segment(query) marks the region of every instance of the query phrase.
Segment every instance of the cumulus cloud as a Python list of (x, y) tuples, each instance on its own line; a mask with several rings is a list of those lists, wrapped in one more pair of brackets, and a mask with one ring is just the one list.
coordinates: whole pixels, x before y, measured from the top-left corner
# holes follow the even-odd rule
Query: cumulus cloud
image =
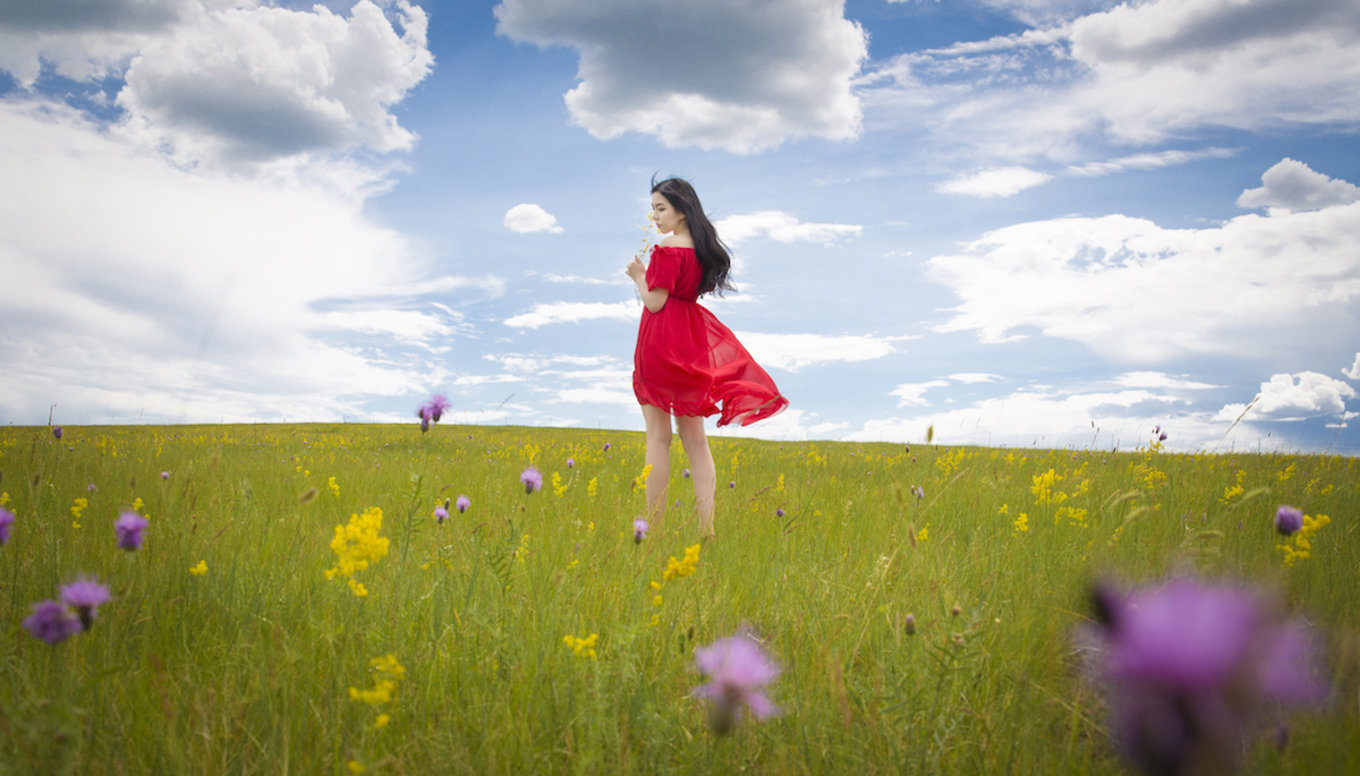
[(898, 397), (898, 407), (913, 406), (925, 406), (930, 403), (924, 398), (924, 394), (931, 389), (946, 387), (950, 385), (949, 381), (939, 380), (935, 380), (919, 383), (906, 383), (898, 385), (894, 390), (890, 391), (889, 395)]
[(462, 316), (429, 298), (429, 294), (492, 296), (504, 285), (496, 279), (441, 276), (405, 237), (366, 218), (361, 204), (333, 191), (262, 179), (237, 179), (196, 174), (131, 150), (75, 112), (45, 102), (0, 102), (0, 137), (24, 139), (0, 144), (0, 166), (26, 185), (0, 193), (0, 264), (16, 293), (0, 309), (0, 359), (10, 366), (0, 378), (0, 414), (32, 423), (55, 400), (72, 412), (83, 406), (100, 407), (105, 421), (171, 422), (186, 417), (227, 420), (320, 419), (363, 415), (355, 397), (404, 395), (444, 372), (427, 367), (427, 357), (466, 333)]
[(715, 226), (721, 238), (730, 244), (735, 244), (761, 238), (772, 239), (786, 244), (802, 242), (830, 244), (861, 234), (863, 227), (858, 225), (827, 223), (803, 223), (792, 215), (779, 211), (760, 211), (754, 213), (730, 216), (716, 221)]
[(1261, 384), (1260, 392), (1252, 402), (1225, 405), (1214, 420), (1234, 420), (1245, 415), (1255, 420), (1282, 421), (1297, 421), (1326, 416), (1344, 416), (1346, 412), (1345, 400), (1357, 397), (1356, 391), (1346, 383), (1316, 372), (1306, 371), (1294, 375), (1288, 374), (1275, 374), (1266, 382)]
[(381, 9), (369, 0), (358, 0), (347, 19), (318, 4), (306, 12), (270, 7), (245, 8), (195, 14), (190, 21), (144, 43), (129, 67), (116, 103), (127, 112), (123, 131), (152, 147), (168, 145), (181, 161), (206, 160), (221, 164), (254, 163), (311, 152), (332, 153), (363, 146), (379, 153), (411, 149), (416, 137), (400, 126), (389, 109), (428, 74), (434, 60), (426, 46), (427, 15), (420, 8), (398, 1), (400, 34)]
[(1339, 338), (1360, 339), (1353, 301), (1360, 293), (1360, 257), (1355, 236), (1360, 233), (1360, 202), (1307, 212), (1240, 216), (1217, 226), (1199, 229), (1166, 229), (1146, 220), (1117, 215), (1094, 218), (1064, 218), (1019, 224), (992, 231), (963, 246), (961, 254), (934, 256), (928, 263), (928, 274), (952, 289), (961, 299), (939, 331), (975, 331), (985, 343), (1025, 337), (1030, 330), (1086, 344), (1103, 357), (1130, 364), (1154, 365), (1197, 354), (1234, 353), (1262, 361), (1330, 346), (1314, 335), (1321, 328)]
[(1262, 208), (1290, 211), (1314, 210), (1335, 205), (1348, 204), (1360, 200), (1360, 187), (1346, 181), (1331, 178), (1294, 159), (1285, 158), (1273, 166), (1262, 175), (1263, 186), (1243, 191), (1236, 203), (1243, 208)]
[(557, 218), (536, 204), (525, 203), (516, 205), (508, 210), (504, 216), (503, 223), (506, 227), (517, 233), (561, 233), (564, 229), (557, 224)]
[(1355, 360), (1350, 368), (1341, 370), (1343, 374), (1352, 380), (1360, 380), (1360, 351), (1356, 355)]
[[(1135, 4), (1126, 3), (1075, 17), (1031, 17), (1040, 27), (1011, 35), (900, 55), (859, 80), (859, 94), (867, 104), (893, 113), (894, 125), (907, 124), (929, 133), (943, 146), (975, 159), (1071, 158), (1092, 138), (1128, 145), (1149, 145), (1208, 126), (1255, 130), (1304, 125), (1354, 125), (1360, 122), (1360, 60), (1353, 53), (1360, 40), (1360, 6), (1347, 0), (1206, 0), (1192, 3), (1181, 0), (1156, 0)], [(1070, 12), (1088, 11), (1092, 4), (1071, 3)], [(1031, 3), (1005, 2), (1016, 10)]]
[[(429, 73), (434, 60), (427, 48), (425, 11), (402, 0), (378, 5), (370, 0), (358, 0), (344, 17), (318, 4), (304, 11), (262, 5), (254, 0), (113, 0), (97, 3), (60, 0), (49, 3), (7, 4), (0, 14), (0, 66), (28, 87), (43, 77), (42, 63), (48, 63), (55, 73), (102, 89), (103, 78), (121, 79), (124, 83), (112, 102), (121, 112), (117, 133), (152, 150), (169, 150), (180, 164), (237, 167), (314, 154), (342, 154), (360, 147), (379, 153), (408, 150), (416, 139), (389, 110)], [(108, 101), (111, 95), (96, 93), (94, 102)]]
[(738, 332), (737, 337), (762, 366), (794, 372), (811, 365), (840, 362), (857, 362), (878, 359), (895, 352), (894, 343), (902, 338), (880, 337), (861, 335), (780, 334), (773, 333)]
[(638, 304), (627, 302), (606, 303), (602, 302), (552, 302), (550, 303), (538, 303), (528, 312), (513, 316), (504, 321), (504, 325), (516, 328), (527, 328), (536, 329), (545, 325), (560, 323), (575, 323), (587, 320), (635, 320), (640, 314)]
[(1007, 197), (1029, 188), (1039, 185), (1051, 179), (1051, 175), (1026, 168), (1013, 166), (984, 170), (947, 181), (937, 186), (937, 191), (944, 193), (978, 197)]
[(578, 84), (564, 96), (573, 119), (597, 138), (610, 139), (631, 131), (657, 136), (668, 147), (699, 147), (747, 154), (776, 146), (789, 139), (810, 136), (845, 140), (858, 135), (861, 111), (850, 84), (867, 55), (867, 33), (856, 23), (843, 18), (844, 0), (804, 0), (798, 3), (733, 3), (726, 0), (692, 0), (683, 4), (664, 0), (586, 0), (566, 4), (555, 0), (503, 0), (495, 9), (500, 34), (541, 46), (566, 45), (579, 50)]

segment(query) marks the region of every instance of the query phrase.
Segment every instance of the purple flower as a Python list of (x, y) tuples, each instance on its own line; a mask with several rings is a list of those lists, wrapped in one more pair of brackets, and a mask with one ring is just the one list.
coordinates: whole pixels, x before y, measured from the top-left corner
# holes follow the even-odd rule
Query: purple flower
[(912, 636), (916, 631), (916, 619), (912, 613), (908, 613), (905, 617), (903, 623), (905, 633)]
[(747, 709), (759, 719), (776, 714), (778, 710), (761, 689), (778, 676), (781, 669), (768, 658), (751, 635), (743, 630), (733, 636), (695, 650), (696, 666), (709, 678), (709, 682), (695, 689), (695, 695), (711, 699), (714, 703), (710, 715), (710, 722), (716, 735), (728, 734), (738, 720), (743, 709)]
[(1302, 511), (1291, 506), (1283, 505), (1280, 506), (1274, 519), (1275, 528), (1281, 535), (1290, 536), (1302, 528), (1304, 515)]
[(52, 428), (52, 433), (55, 439), (59, 440), (62, 438), (64, 431), (61, 426), (56, 426)]
[(455, 500), (455, 505), (459, 513), (465, 513), (471, 504), (470, 499), (465, 495), (461, 495)]
[(566, 465), (569, 469), (574, 467), (575, 463), (574, 458), (568, 458), (566, 461)]
[(75, 609), (83, 629), (87, 631), (91, 628), (97, 613), (97, 605), (110, 601), (111, 597), (108, 588), (93, 579), (82, 576), (72, 583), (61, 588), (61, 598), (64, 603)]
[(781, 518), (785, 515), (785, 511), (781, 508), (776, 508), (775, 513), (777, 518)]
[(162, 471), (160, 476), (162, 480), (168, 480), (171, 474), (167, 471)]
[(691, 475), (689, 468), (684, 468), (682, 472), (682, 478), (689, 478)]
[(530, 466), (523, 471), (520, 476), (520, 481), (525, 487), (526, 493), (531, 494), (542, 488), (542, 476), (535, 467)]
[(603, 446), (603, 451), (608, 451), (611, 447), (611, 443), (606, 442)]
[(911, 489), (911, 495), (915, 496), (919, 500), (924, 497), (924, 492), (923, 488), (919, 486), (913, 485)]
[(23, 625), (33, 636), (42, 640), (52, 646), (81, 632), (81, 622), (66, 606), (56, 601), (43, 601), (32, 606), (32, 614), (23, 621)]
[(446, 499), (443, 505), (435, 507), (433, 514), (437, 522), (441, 524), (446, 519), (449, 517), (448, 508), (450, 500)]
[(3, 507), (0, 507), (0, 545), (8, 543), (13, 524), (17, 518), (14, 514)]
[(139, 549), (144, 541), (143, 532), (148, 525), (148, 521), (137, 513), (128, 511), (121, 513), (114, 526), (118, 536), (118, 546), (130, 551)]
[(649, 524), (647, 520), (643, 518), (638, 518), (633, 521), (634, 536), (635, 542), (640, 544), (646, 536), (649, 529)]
[(735, 481), (729, 481), (729, 488), (733, 490), (736, 486), (736, 485)]
[(1162, 587), (1146, 588), (1121, 597), (1107, 588), (1097, 590), (1095, 597), (1099, 630), (1098, 675), (1108, 684), (1111, 730), (1123, 753), (1146, 773), (1188, 773), (1210, 762), (1225, 770), (1236, 761), (1253, 720), (1264, 705), (1320, 701), (1327, 689), (1312, 671), (1313, 647), (1309, 634), (1299, 622), (1288, 620), (1273, 601), (1251, 590), (1229, 585), (1212, 586), (1189, 579), (1177, 579)]
[(443, 413), (452, 406), (444, 395), (436, 394), (418, 408), (417, 416), (421, 421), (421, 432), (428, 431), (431, 422), (439, 422)]

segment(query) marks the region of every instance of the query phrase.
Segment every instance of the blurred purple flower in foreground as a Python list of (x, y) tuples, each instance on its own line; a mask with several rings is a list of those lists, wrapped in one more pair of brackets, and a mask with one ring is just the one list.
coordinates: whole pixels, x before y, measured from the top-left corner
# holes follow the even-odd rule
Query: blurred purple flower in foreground
[(641, 543), (646, 536), (649, 529), (649, 524), (647, 520), (643, 518), (638, 518), (633, 521), (634, 535), (635, 543)]
[(1287, 505), (1281, 505), (1278, 510), (1274, 520), (1275, 527), (1280, 534), (1287, 536), (1294, 534), (1302, 528), (1304, 515), (1301, 510)]
[(13, 524), (17, 518), (14, 514), (3, 507), (0, 507), (0, 546), (8, 543)]
[(428, 431), (431, 422), (439, 422), (444, 411), (449, 409), (451, 404), (444, 395), (436, 394), (423, 404), (417, 411), (417, 416), (421, 421), (421, 428), (422, 432)]
[(461, 495), (455, 500), (455, 505), (459, 513), (465, 513), (471, 504), (470, 499), (465, 495)]
[(56, 426), (52, 428), (52, 433), (55, 439), (59, 440), (62, 438), (64, 431), (61, 426)]
[(111, 600), (110, 592), (107, 587), (94, 580), (82, 576), (72, 583), (61, 588), (61, 599), (66, 604), (75, 609), (83, 629), (87, 631), (91, 628), (97, 613), (98, 606)]
[(81, 621), (62, 603), (55, 601), (44, 601), (33, 605), (33, 613), (23, 621), (23, 625), (35, 637), (42, 640), (51, 646), (81, 632)]
[(1314, 671), (1312, 641), (1302, 623), (1287, 619), (1274, 601), (1251, 589), (1226, 584), (1209, 585), (1190, 579), (1176, 579), (1163, 586), (1140, 589), (1123, 596), (1103, 586), (1094, 593), (1099, 628), (1096, 673), (1108, 686), (1111, 732), (1122, 753), (1143, 772), (1157, 774), (1225, 773), (1235, 767), (1251, 725), (1266, 704), (1300, 704), (1322, 700), (1327, 690)]
[(768, 658), (753, 637), (743, 629), (733, 636), (695, 650), (696, 666), (709, 678), (709, 682), (695, 689), (694, 694), (714, 701), (710, 713), (710, 723), (716, 735), (725, 735), (734, 727), (744, 708), (760, 719), (779, 713), (762, 689), (779, 675), (781, 669)]
[(130, 551), (139, 549), (144, 541), (143, 532), (148, 525), (148, 520), (134, 512), (123, 512), (114, 525), (118, 538), (119, 547)]
[(448, 507), (450, 502), (447, 498), (443, 505), (435, 507), (433, 514), (437, 522), (438, 523), (442, 524), (443, 521), (449, 517)]
[(520, 476), (520, 481), (525, 487), (525, 492), (531, 494), (542, 488), (542, 476), (535, 467), (530, 466), (523, 471)]

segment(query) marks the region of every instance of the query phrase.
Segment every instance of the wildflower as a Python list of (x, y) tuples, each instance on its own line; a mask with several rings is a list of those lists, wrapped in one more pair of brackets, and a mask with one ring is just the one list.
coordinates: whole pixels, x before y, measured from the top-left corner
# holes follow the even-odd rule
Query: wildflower
[(916, 621), (914, 614), (908, 613), (904, 619), (904, 632), (909, 635), (914, 635), (916, 631)]
[(60, 592), (62, 601), (67, 605), (74, 608), (79, 619), (83, 630), (90, 630), (96, 616), (98, 605), (111, 600), (108, 588), (94, 580), (82, 576), (72, 583), (61, 588)]
[(684, 468), (682, 472), (682, 478), (690, 478), (691, 474), (689, 468)]
[(638, 518), (633, 521), (634, 537), (635, 543), (640, 544), (646, 536), (647, 532), (649, 528), (649, 524), (647, 520), (643, 518)]
[(449, 499), (446, 499), (443, 506), (437, 506), (434, 510), (433, 515), (437, 522), (441, 524), (449, 515), (448, 509), (449, 503)]
[(1028, 523), (1028, 518), (1027, 513), (1022, 512), (1019, 516), (1013, 523), (1017, 533), (1028, 532), (1029, 528)]
[(143, 532), (148, 525), (148, 521), (135, 512), (122, 512), (114, 525), (118, 538), (118, 546), (124, 550), (134, 551), (140, 548), (144, 541)]
[(609, 451), (611, 447), (611, 443), (606, 442), (603, 446), (603, 451)]
[(913, 485), (910, 490), (911, 494), (916, 497), (919, 502), (924, 496), (924, 491), (922, 487), (915, 485)]
[(455, 500), (455, 505), (459, 513), (465, 513), (471, 504), (470, 499), (465, 495), (461, 495)]
[(0, 507), (0, 545), (7, 544), (9, 540), (13, 524), (17, 517), (11, 512), (3, 507)]
[(323, 572), (328, 580), (340, 575), (346, 577), (350, 588), (354, 595), (361, 597), (368, 595), (366, 588), (353, 578), (354, 574), (367, 568), (369, 564), (383, 558), (388, 552), (389, 540), (379, 535), (382, 527), (382, 511), (376, 507), (370, 507), (362, 515), (352, 514), (347, 525), (337, 525), (334, 530), (334, 536), (330, 545), (337, 558), (337, 566)]
[(574, 459), (569, 457), (566, 461), (566, 466), (570, 469), (574, 467), (575, 463)]
[(1275, 527), (1280, 534), (1287, 536), (1294, 534), (1302, 528), (1304, 515), (1301, 510), (1283, 504), (1278, 510), (1274, 520)]
[(422, 432), (428, 431), (431, 422), (439, 422), (443, 412), (452, 407), (444, 395), (435, 394), (417, 410), (417, 416), (421, 421), (421, 428)]
[(1308, 633), (1299, 623), (1287, 620), (1277, 605), (1249, 589), (1227, 585), (1212, 586), (1189, 579), (1177, 579), (1164, 586), (1120, 595), (1101, 587), (1094, 594), (1100, 646), (1098, 672), (1108, 685), (1112, 733), (1126, 757), (1147, 773), (1190, 773), (1206, 769), (1228, 771), (1238, 758), (1250, 724), (1262, 707), (1278, 703), (1297, 704), (1320, 700), (1327, 689), (1309, 669), (1314, 650)]
[(737, 486), (734, 480), (733, 481), (729, 481), (729, 489), (733, 489)]
[(673, 556), (669, 557), (666, 567), (663, 573), (663, 580), (668, 581), (673, 578), (690, 576), (694, 573), (697, 567), (701, 545), (697, 544), (686, 547), (683, 560), (676, 560)]
[(205, 560), (200, 560), (196, 565), (190, 568), (191, 575), (199, 576), (206, 575), (209, 571)]
[(598, 633), (591, 633), (588, 637), (582, 638), (575, 637), (569, 634), (563, 637), (563, 641), (568, 647), (572, 648), (575, 654), (579, 657), (597, 659), (597, 654), (595, 649), (598, 639)]
[(23, 625), (35, 637), (42, 640), (52, 646), (81, 632), (81, 621), (66, 606), (56, 601), (44, 601), (33, 605), (31, 615), (23, 621)]
[(748, 710), (758, 718), (766, 718), (779, 712), (761, 689), (779, 675), (781, 669), (768, 658), (753, 637), (744, 630), (733, 636), (695, 650), (695, 664), (710, 680), (694, 690), (696, 696), (708, 698), (714, 702), (710, 712), (710, 723), (715, 734), (723, 735), (731, 731), (743, 710)]
[(523, 471), (520, 476), (520, 481), (524, 486), (527, 494), (531, 494), (542, 488), (543, 481), (542, 476), (535, 467), (531, 466)]
[(61, 426), (56, 426), (52, 428), (52, 433), (55, 439), (59, 440), (62, 438), (64, 431)]
[(162, 471), (160, 475), (162, 480), (168, 480), (171, 474), (167, 471)]
[(781, 518), (786, 514), (782, 508), (776, 508), (775, 513), (777, 518)]

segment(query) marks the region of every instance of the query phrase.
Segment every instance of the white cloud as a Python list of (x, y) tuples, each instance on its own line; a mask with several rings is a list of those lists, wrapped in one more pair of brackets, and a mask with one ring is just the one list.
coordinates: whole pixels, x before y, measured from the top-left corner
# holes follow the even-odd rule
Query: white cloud
[(1053, 26), (931, 51), (912, 52), (892, 59), (858, 82), (865, 105), (889, 112), (880, 120), (929, 132), (936, 146), (975, 160), (1071, 159), (1092, 139), (1136, 146), (1161, 142), (1199, 128), (1225, 127), (1253, 131), (1303, 125), (1355, 125), (1360, 119), (1360, 59), (1353, 54), (1360, 41), (1360, 5), (1342, 0), (1202, 0), (1156, 0), (1118, 6), (1065, 21), (1034, 15), (1034, 22)]
[(738, 331), (736, 335), (755, 360), (764, 367), (782, 369), (793, 372), (810, 365), (827, 363), (868, 361), (883, 357), (895, 352), (893, 342), (901, 338), (883, 338), (865, 335), (774, 334)]
[(1213, 419), (1232, 421), (1246, 414), (1254, 420), (1295, 421), (1324, 416), (1342, 416), (1346, 415), (1345, 400), (1357, 397), (1357, 392), (1346, 383), (1316, 372), (1304, 371), (1296, 375), (1274, 374), (1268, 382), (1262, 383), (1259, 395), (1249, 404), (1228, 404)]
[(1238, 152), (1233, 149), (1213, 147), (1196, 151), (1168, 150), (1159, 152), (1135, 154), (1099, 162), (1091, 162), (1067, 167), (1064, 171), (1065, 175), (1076, 177), (1096, 177), (1119, 173), (1129, 170), (1149, 170), (1184, 164), (1202, 159), (1220, 159), (1235, 156)]
[[(354, 397), (401, 396), (446, 373), (424, 359), (463, 331), (460, 316), (421, 298), (425, 292), (495, 294), (499, 280), (439, 277), (404, 237), (367, 219), (353, 198), (331, 190), (268, 179), (237, 179), (193, 173), (129, 149), (72, 110), (46, 103), (13, 101), (0, 103), (0, 168), (26, 185), (0, 189), (0, 265), (24, 294), (13, 294), (0, 310), (0, 359), (11, 366), (0, 377), (0, 417), (32, 422), (56, 400), (71, 414), (95, 406), (107, 421), (318, 419), (363, 415)], [(384, 338), (381, 352), (363, 341), (374, 334)]]
[(861, 110), (849, 84), (867, 55), (867, 34), (858, 24), (843, 18), (844, 0), (803, 0), (798, 3), (733, 3), (726, 0), (693, 0), (684, 4), (663, 0), (583, 0), (568, 4), (553, 0), (503, 0), (495, 9), (500, 34), (542, 46), (565, 45), (580, 50), (579, 82), (564, 98), (574, 120), (598, 138), (609, 139), (630, 131), (654, 135), (669, 147), (695, 146), (747, 154), (776, 146), (788, 139), (807, 136), (847, 140), (858, 135)]
[[(1137, 389), (1112, 391), (1088, 387), (1059, 388), (1029, 388), (981, 400), (968, 406), (911, 416), (869, 420), (858, 430), (843, 437), (846, 441), (882, 441), (912, 443), (925, 441), (928, 427), (934, 429), (933, 443), (940, 445), (964, 445), (1112, 449), (1132, 449), (1149, 444), (1154, 426), (1160, 425), (1171, 434), (1167, 444), (1176, 449), (1194, 450), (1214, 447), (1222, 441), (1230, 423), (1216, 421), (1207, 413), (1190, 410), (1182, 400), (1155, 390)], [(1257, 432), (1246, 423), (1235, 428), (1230, 440), (1256, 439)]]
[(529, 312), (517, 315), (505, 320), (505, 325), (517, 328), (538, 328), (544, 325), (559, 323), (574, 323), (586, 320), (636, 320), (640, 315), (640, 308), (638, 304), (629, 302), (605, 303), (601, 302), (554, 302), (535, 304)]
[(1131, 388), (1151, 388), (1185, 390), (1203, 390), (1219, 388), (1223, 386), (1200, 382), (1152, 371), (1136, 371), (1125, 373), (1117, 376), (1113, 379), (1116, 384)]
[(226, 164), (266, 162), (299, 154), (342, 152), (361, 145), (378, 152), (408, 150), (415, 136), (401, 127), (389, 109), (428, 74), (434, 60), (426, 46), (427, 19), (424, 11), (401, 0), (396, 5), (401, 33), (371, 0), (358, 0), (346, 19), (317, 4), (307, 11), (260, 7), (189, 13), (183, 23), (143, 43), (128, 67), (117, 102), (127, 113), (122, 131), (153, 149), (167, 144), (181, 162), (204, 160)]
[(728, 243), (733, 245), (750, 240), (765, 238), (788, 244), (802, 242), (833, 244), (841, 240), (856, 236), (862, 232), (863, 227), (858, 225), (827, 223), (803, 223), (790, 214), (778, 211), (760, 211), (754, 213), (730, 216), (719, 220), (714, 224), (720, 237)]
[(1360, 188), (1346, 181), (1332, 178), (1311, 169), (1307, 164), (1286, 157), (1262, 174), (1263, 187), (1244, 190), (1237, 200), (1238, 206), (1246, 208), (1265, 208), (1286, 211), (1299, 211), (1314, 210), (1335, 205), (1348, 204), (1360, 200)]
[(943, 193), (979, 197), (1007, 197), (1029, 188), (1039, 185), (1051, 179), (1051, 175), (1021, 167), (1012, 166), (984, 170), (939, 184), (936, 190)]
[(899, 385), (888, 394), (898, 398), (898, 407), (913, 406), (925, 406), (930, 403), (924, 398), (924, 394), (931, 389), (950, 386), (949, 381), (937, 380), (920, 383), (905, 383)]
[(1165, 229), (1149, 221), (1116, 215), (1094, 218), (1065, 218), (1020, 224), (988, 232), (955, 255), (935, 256), (928, 263), (928, 274), (952, 289), (961, 299), (939, 331), (976, 331), (983, 342), (999, 342), (1024, 336), (1031, 326), (1047, 336), (1085, 343), (1103, 357), (1124, 363), (1153, 365), (1196, 354), (1238, 353), (1250, 359), (1267, 360), (1326, 346), (1314, 334), (1323, 329), (1340, 338), (1360, 339), (1360, 326), (1351, 303), (1360, 293), (1360, 202), (1303, 213), (1240, 216), (1215, 227), (1200, 229)]
[(1357, 352), (1354, 363), (1352, 365), (1349, 369), (1343, 369), (1342, 373), (1352, 380), (1360, 380), (1360, 352)]
[(1004, 380), (1002, 376), (990, 373), (973, 373), (956, 373), (948, 375), (948, 379), (961, 383), (968, 384), (991, 383), (1000, 382)]
[(543, 232), (556, 234), (562, 232), (563, 228), (557, 224), (557, 218), (536, 204), (525, 203), (516, 205), (508, 210), (504, 216), (503, 223), (506, 227), (517, 233), (532, 233)]

